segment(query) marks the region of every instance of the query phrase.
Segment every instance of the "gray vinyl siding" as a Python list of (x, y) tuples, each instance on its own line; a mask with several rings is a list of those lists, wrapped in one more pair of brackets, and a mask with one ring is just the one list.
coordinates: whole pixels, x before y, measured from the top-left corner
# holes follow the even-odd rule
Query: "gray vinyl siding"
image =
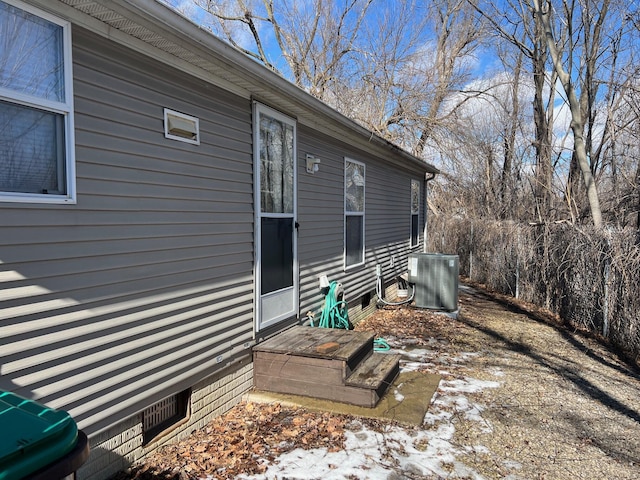
[[(250, 102), (80, 28), (73, 27), (73, 39), (77, 205), (0, 203), (0, 387), (69, 411), (87, 434), (94, 434), (248, 356), (254, 337), (253, 161)], [(372, 156), (298, 123), (298, 205), (301, 314), (322, 308), (317, 276), (323, 274), (344, 284), (348, 301), (375, 289), (375, 264), (382, 264), (386, 281), (405, 270), (410, 236), (410, 179), (423, 180), (424, 170), (389, 166), (386, 158)], [(366, 164), (365, 265), (344, 271), (344, 156)], [(163, 112), (164, 107), (200, 118), (200, 146), (164, 139)], [(307, 175), (304, 164), (305, 153), (317, 154), (322, 160), (318, 174)], [(395, 267), (389, 266), (390, 255), (397, 255)]]
[[(317, 313), (321, 310), (323, 298), (319, 289), (318, 276), (322, 274), (343, 284), (347, 300), (353, 300), (375, 289), (376, 278), (375, 273), (376, 264), (381, 264), (385, 281), (392, 281), (396, 275), (406, 272), (408, 254), (419, 247), (410, 248), (410, 191), (412, 178), (423, 182), (424, 172), (390, 166), (384, 158), (372, 156), (354, 149), (350, 146), (321, 135), (306, 126), (298, 126), (299, 167), (299, 182), (298, 186), (300, 231), (298, 248), (300, 265), (301, 305), (300, 311), (303, 316), (309, 311)], [(344, 240), (344, 157), (364, 163), (366, 168), (365, 205), (365, 264), (344, 270), (343, 246)], [(312, 175), (306, 173), (304, 156), (307, 152), (321, 157), (320, 171)], [(420, 225), (423, 225), (424, 205), (421, 201)], [(390, 261), (392, 255), (396, 256), (396, 263), (391, 268)], [(420, 246), (422, 241), (422, 231), (420, 231)]]
[[(253, 196), (251, 114), (249, 102), (75, 27), (73, 37), (77, 188), (77, 205), (0, 204), (0, 352), (0, 387), (69, 411), (86, 433), (93, 434), (225, 367), (237, 357), (248, 354), (253, 337)], [(196, 146), (163, 138), (163, 106), (200, 118), (201, 145)]]

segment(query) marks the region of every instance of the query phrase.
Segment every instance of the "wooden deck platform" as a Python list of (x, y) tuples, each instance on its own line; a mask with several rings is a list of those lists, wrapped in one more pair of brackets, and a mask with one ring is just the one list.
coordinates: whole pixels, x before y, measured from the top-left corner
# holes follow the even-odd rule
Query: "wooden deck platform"
[(400, 355), (374, 352), (373, 343), (375, 335), (371, 333), (301, 326), (295, 326), (254, 347), (253, 351), (254, 363), (254, 386), (259, 390), (308, 396), (368, 407), (374, 407), (398, 374)]

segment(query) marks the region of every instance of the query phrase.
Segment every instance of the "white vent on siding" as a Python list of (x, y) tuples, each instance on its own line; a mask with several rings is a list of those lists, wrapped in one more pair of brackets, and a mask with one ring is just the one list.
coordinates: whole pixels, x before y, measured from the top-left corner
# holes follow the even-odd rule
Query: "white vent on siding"
[(165, 137), (171, 139), (199, 145), (200, 144), (199, 125), (199, 119), (188, 115), (165, 108), (164, 111), (164, 129)]
[(144, 444), (148, 443), (153, 439), (172, 429), (187, 420), (189, 416), (189, 406), (190, 391), (187, 390), (167, 398), (149, 407), (143, 411), (143, 430)]

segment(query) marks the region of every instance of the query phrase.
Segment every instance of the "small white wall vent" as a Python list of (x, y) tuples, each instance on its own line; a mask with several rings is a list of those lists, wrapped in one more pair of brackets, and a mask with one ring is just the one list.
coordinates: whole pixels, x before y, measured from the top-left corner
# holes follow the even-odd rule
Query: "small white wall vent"
[(164, 111), (164, 121), (165, 137), (171, 139), (198, 145), (200, 144), (199, 127), (199, 119), (182, 113), (165, 108)]

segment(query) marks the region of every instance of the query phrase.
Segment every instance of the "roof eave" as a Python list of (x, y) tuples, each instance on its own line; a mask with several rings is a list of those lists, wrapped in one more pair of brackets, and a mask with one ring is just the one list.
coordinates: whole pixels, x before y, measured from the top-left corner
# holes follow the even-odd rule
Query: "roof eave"
[[(204, 58), (210, 58), (226, 66), (229, 72), (240, 78), (237, 83), (241, 84), (257, 98), (269, 102), (274, 102), (273, 107), (291, 105), (293, 111), (286, 112), (294, 115), (305, 124), (312, 125), (322, 123), (336, 135), (344, 135), (348, 132), (348, 137), (361, 147), (374, 147), (382, 152), (388, 152), (408, 162), (413, 167), (435, 174), (440, 173), (436, 167), (420, 159), (367, 129), (306, 92), (280, 75), (264, 66), (220, 39), (166, 5), (155, 0), (93, 0), (97, 3), (148, 29)], [(74, 2), (67, 0), (68, 4), (73, 6)], [(40, 0), (30, 0), (37, 4)], [(231, 83), (235, 79), (227, 78)]]

